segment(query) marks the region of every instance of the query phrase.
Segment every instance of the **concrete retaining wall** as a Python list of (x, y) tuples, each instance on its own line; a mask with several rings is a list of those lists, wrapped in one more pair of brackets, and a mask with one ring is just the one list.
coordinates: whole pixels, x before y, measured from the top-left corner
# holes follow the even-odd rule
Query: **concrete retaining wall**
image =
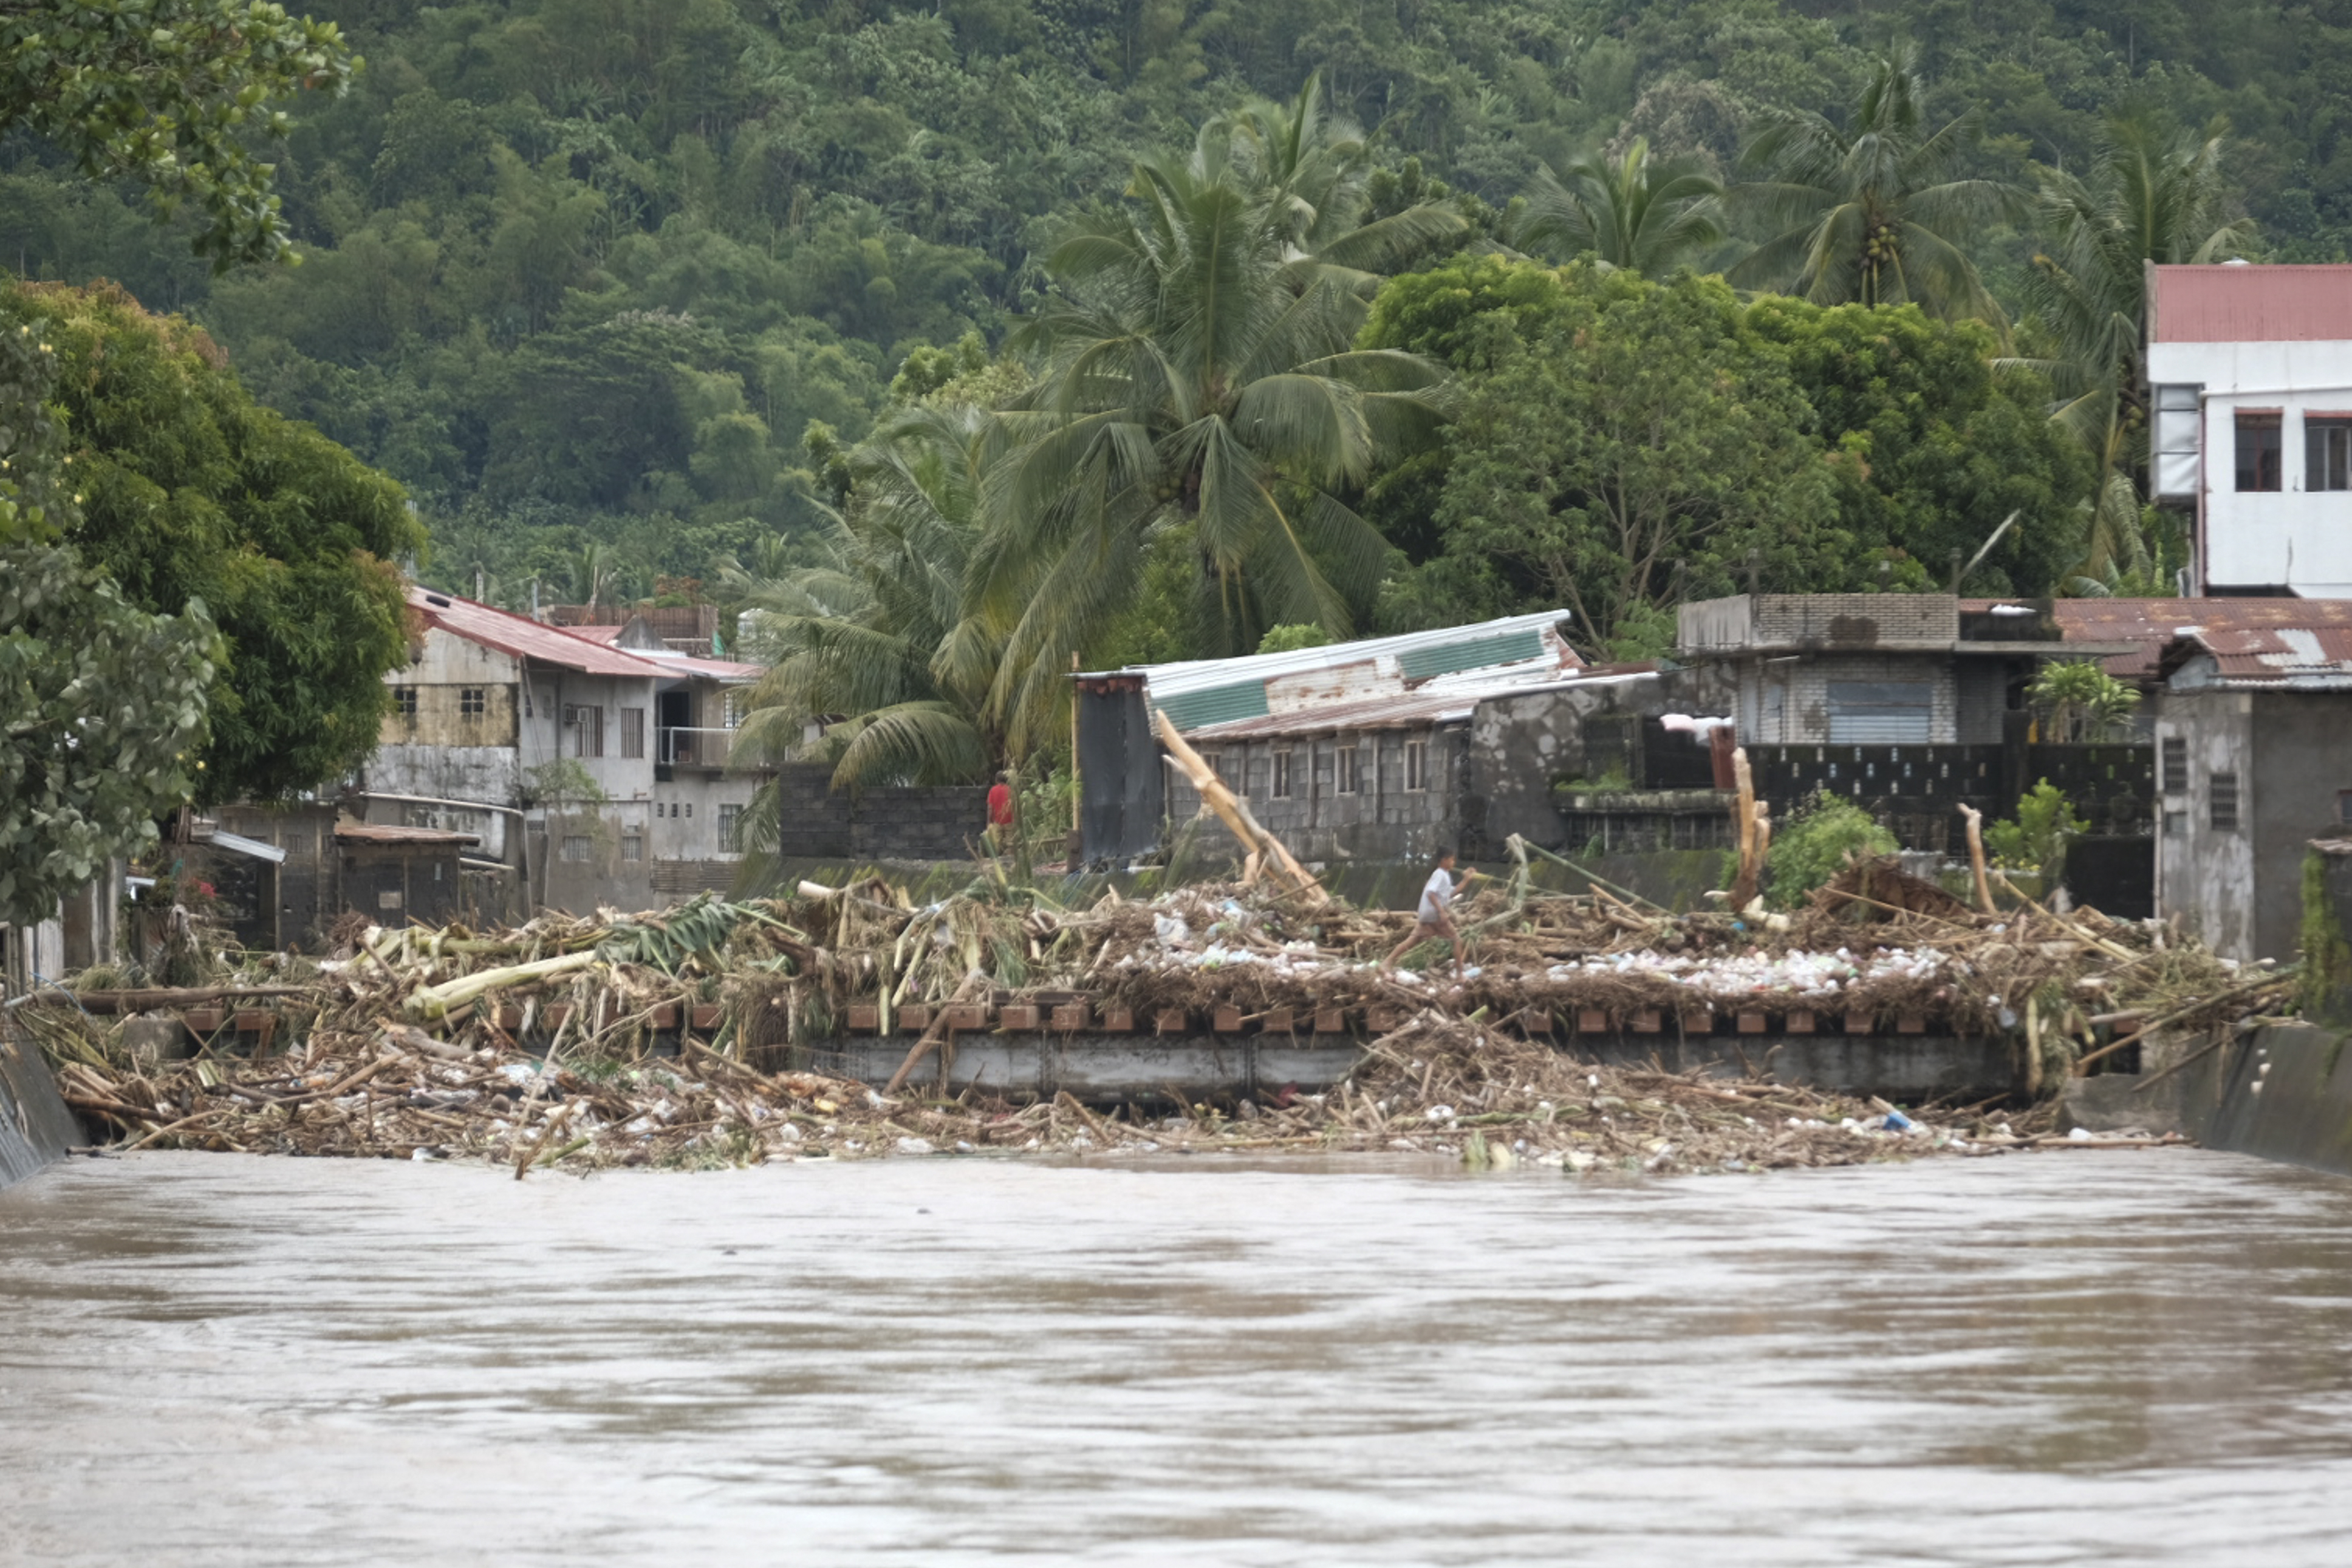
[(37, 1046), (26, 1040), (0, 1031), (0, 1189), (34, 1175), (65, 1155), (68, 1147), (81, 1141), (81, 1129), (61, 1099)]

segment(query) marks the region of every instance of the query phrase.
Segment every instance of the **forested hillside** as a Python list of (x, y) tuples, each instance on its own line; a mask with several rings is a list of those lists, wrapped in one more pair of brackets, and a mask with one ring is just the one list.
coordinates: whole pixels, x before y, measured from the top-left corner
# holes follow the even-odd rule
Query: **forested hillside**
[[(210, 329), (259, 399), (318, 426), (406, 485), (435, 536), (427, 576), (470, 591), (478, 570), (511, 599), (538, 573), (559, 593), (597, 578), (619, 592), (653, 592), (658, 577), (700, 577), (813, 525), (828, 486), (803, 447), (813, 422), (855, 442), (893, 404), (888, 388), (911, 351), (981, 335), (983, 356), (1045, 298), (1045, 254), (1066, 214), (1118, 198), (1135, 154), (1186, 148), (1199, 124), (1255, 93), (1286, 98), (1319, 69), (1336, 110), (1369, 130), (1375, 214), (1450, 189), (1475, 235), (1507, 233), (1503, 214), (1538, 174), (1647, 139), (1653, 154), (1722, 176), (1773, 110), (1842, 112), (1887, 44), (1913, 42), (1937, 116), (1981, 111), (1971, 172), (2026, 185), (2032, 166), (2084, 169), (2112, 111), (2147, 108), (2190, 128), (2227, 117), (2227, 177), (2272, 259), (2338, 258), (2352, 230), (2352, 4), (2200, 5), (2178, 0), (525, 0), (427, 6), (386, 0), (317, 0), (367, 60), (347, 98), (305, 97), (278, 183), (305, 264), (213, 277), (173, 226), (152, 227), (133, 191), (85, 181), (27, 133), (9, 139), (0, 166), (0, 261), (38, 279), (117, 278), (153, 309), (183, 311)], [(1963, 241), (2011, 317), (2024, 317), (2032, 237), (2014, 218), (1975, 225)], [(1721, 267), (1765, 235), (1738, 222), (1694, 263)], [(1381, 528), (1425, 526), (1391, 503)]]

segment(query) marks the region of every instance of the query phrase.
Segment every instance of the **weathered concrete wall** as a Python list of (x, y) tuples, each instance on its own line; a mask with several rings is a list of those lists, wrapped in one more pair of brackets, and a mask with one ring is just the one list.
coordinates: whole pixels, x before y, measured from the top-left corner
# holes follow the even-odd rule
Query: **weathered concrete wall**
[[(1340, 862), (1360, 860), (1423, 860), (1441, 846), (1457, 847), (1463, 832), (1463, 808), (1468, 785), (1466, 727), (1451, 725), (1226, 742), (1202, 741), (1198, 748), (1229, 787), (1247, 800), (1254, 816), (1305, 862)], [(1201, 797), (1172, 768), (1168, 772), (1167, 803), (1171, 833), (1199, 814)], [(1276, 794), (1276, 757), (1287, 757), (1288, 789)], [(1419, 781), (1410, 753), (1420, 747)], [(1353, 755), (1353, 778), (1347, 778), (1346, 754)]]
[(831, 770), (822, 765), (794, 764), (778, 769), (780, 855), (818, 859), (969, 860), (981, 842), (987, 825), (985, 788), (963, 787), (875, 789), (856, 796), (831, 789)]
[[(2244, 960), (2265, 955), (2255, 913), (2264, 873), (2278, 874), (2259, 862), (2252, 826), (2271, 793), (2265, 782), (2253, 778), (2253, 696), (2247, 693), (2210, 689), (2160, 693), (2157, 727), (2158, 746), (2177, 737), (2186, 747), (2187, 775), (2186, 789), (2165, 793), (2156, 862), (2158, 912), (2180, 917), (2185, 928), (2223, 956)], [(2211, 825), (2215, 775), (2234, 775), (2239, 797), (2237, 830), (2217, 829)], [(2345, 747), (2344, 761), (2352, 764), (2352, 727), (2337, 720), (2333, 730), (2298, 735), (2295, 743), (2323, 755)], [(2283, 883), (2283, 896), (2295, 900), (2299, 887), (2300, 845)], [(2287, 953), (2293, 952), (2290, 923)]]
[(1587, 746), (1587, 722), (1596, 716), (1626, 716), (1650, 719), (1669, 712), (1717, 716), (1728, 712), (1738, 688), (1729, 665), (1711, 665), (1619, 680), (1597, 679), (1551, 690), (1494, 698), (1481, 704), (1471, 720), (1461, 834), (1475, 855), (1494, 856), (1514, 833), (1550, 849), (1564, 846), (1567, 826), (1553, 802), (1551, 786), (1556, 779), (1588, 776), (1593, 770)]
[[(1170, 1087), (1185, 1093), (1262, 1094), (1288, 1084), (1312, 1092), (1339, 1080), (1359, 1060), (1362, 1049), (1353, 1039), (1334, 1036), (1055, 1034), (978, 1032), (960, 1038), (944, 1070), (936, 1057), (918, 1071), (918, 1082), (956, 1092), (969, 1086), (1045, 1099), (1063, 1091), (1091, 1100), (1157, 1099)], [(1577, 1036), (1560, 1048), (1575, 1060), (1630, 1067), (1661, 1061), (1670, 1071), (1699, 1071), (1740, 1079), (1753, 1063), (1784, 1083), (1849, 1094), (1873, 1093), (1906, 1102), (1948, 1095), (1985, 1097), (2011, 1091), (2011, 1056), (2006, 1041), (1927, 1037), (1765, 1037)], [(901, 1036), (848, 1036), (810, 1056), (824, 1070), (880, 1084), (887, 1081), (904, 1060), (912, 1039)]]
[(2352, 1035), (2342, 1030), (2294, 1023), (2254, 1031), (2183, 1071), (2179, 1092), (2183, 1122), (2207, 1145), (2352, 1176)]

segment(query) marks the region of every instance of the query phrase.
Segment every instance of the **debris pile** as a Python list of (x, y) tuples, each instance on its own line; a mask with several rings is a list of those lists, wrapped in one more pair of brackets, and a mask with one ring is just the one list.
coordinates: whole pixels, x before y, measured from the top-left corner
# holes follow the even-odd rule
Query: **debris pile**
[[(1434, 942), (1391, 973), (1377, 962), (1412, 925), (1409, 914), (1356, 909), (1296, 887), (1194, 886), (1141, 902), (1108, 894), (1081, 909), (987, 876), (956, 897), (919, 905), (883, 881), (741, 903), (705, 897), (660, 915), (542, 917), (509, 930), (356, 927), (324, 962), (273, 954), (229, 965), (199, 994), (102, 988), (47, 993), (12, 1014), (47, 1047), (69, 1103), (126, 1146), (501, 1161), (516, 1169), (738, 1164), (774, 1157), (988, 1151), (1420, 1150), (1481, 1161), (1540, 1160), (1579, 1168), (1763, 1168), (2017, 1147), (2032, 1138), (2026, 1118), (1987, 1111), (1905, 1113), (1771, 1082), (1590, 1066), (1544, 1040), (1555, 1016), (1752, 1009), (1870, 1016), (1926, 1014), (1955, 1032), (2011, 1035), (2047, 1080), (2120, 1051), (2153, 1030), (2212, 1028), (2284, 1003), (2291, 977), (2228, 964), (2164, 926), (2031, 904), (1985, 916), (1881, 866), (1855, 869), (1793, 915), (1668, 914), (1625, 897), (1539, 894), (1522, 873), (1457, 904), (1472, 962), (1459, 977)], [(1097, 1105), (889, 1092), (818, 1071), (855, 1007), (879, 1018), (976, 995), (996, 1003), (1084, 996), (1141, 1009), (1361, 1009), (1380, 1019), (1353, 1072), (1328, 1092), (1221, 1103)], [(122, 1019), (199, 996), (251, 1006), (216, 1019), (193, 1060), (161, 1060)]]

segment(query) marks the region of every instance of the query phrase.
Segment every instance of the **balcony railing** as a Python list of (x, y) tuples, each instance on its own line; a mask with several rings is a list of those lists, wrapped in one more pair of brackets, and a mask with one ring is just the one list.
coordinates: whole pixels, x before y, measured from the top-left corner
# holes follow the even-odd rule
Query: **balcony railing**
[(725, 728), (665, 727), (658, 730), (657, 762), (664, 767), (689, 767), (719, 769), (728, 767), (738, 731)]

